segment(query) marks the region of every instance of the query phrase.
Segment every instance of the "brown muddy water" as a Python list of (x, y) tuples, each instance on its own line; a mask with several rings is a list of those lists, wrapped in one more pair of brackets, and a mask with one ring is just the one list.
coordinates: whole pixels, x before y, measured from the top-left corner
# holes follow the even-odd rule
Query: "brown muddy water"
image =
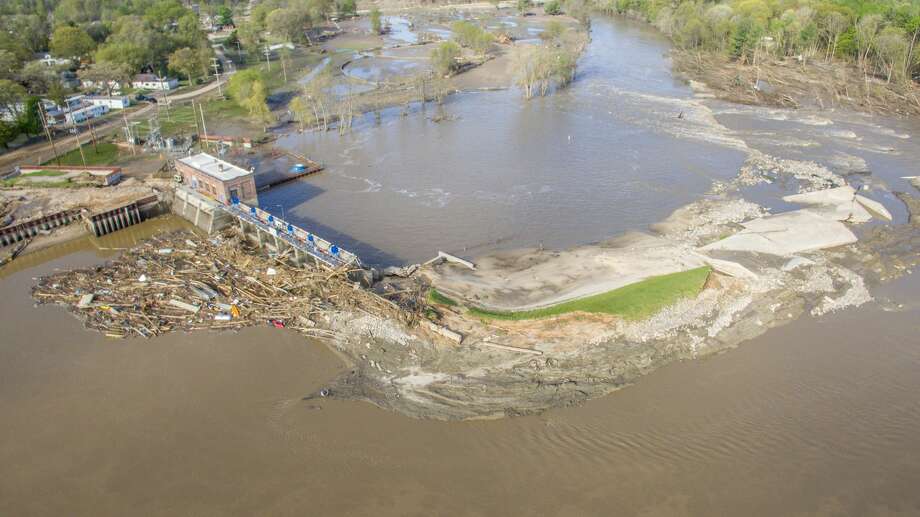
[[(538, 416), (475, 422), (418, 421), (357, 402), (306, 399), (347, 367), (323, 345), (282, 329), (252, 328), (240, 333), (173, 334), (150, 340), (112, 340), (85, 330), (59, 306), (33, 307), (29, 292), (36, 276), (102, 261), (158, 230), (183, 226), (167, 217), (97, 239), (86, 238), (22, 257), (0, 272), (0, 516), (63, 515), (645, 515), (919, 515), (920, 504), (920, 279), (916, 274), (872, 291), (878, 302), (823, 317), (801, 319), (718, 356), (664, 367), (613, 395)], [(370, 117), (352, 135), (292, 135), (281, 142), (321, 158), (330, 169), (304, 182), (268, 192), (262, 206), (283, 203), (292, 215), (348, 238), (373, 262), (403, 262), (426, 258), (439, 249), (475, 254), (536, 243), (562, 247), (600, 239), (662, 219), (675, 208), (704, 194), (714, 180), (735, 176), (748, 146), (776, 155), (834, 163), (902, 218), (905, 213), (886, 191), (910, 188), (899, 179), (918, 164), (917, 129), (901, 123), (842, 114), (816, 116), (701, 102), (669, 75), (663, 40), (631, 23), (598, 19), (575, 87), (559, 95), (524, 104), (513, 91), (459, 95), (444, 108), (460, 118), (436, 125), (421, 110)], [(775, 200), (774, 184), (749, 194)], [(674, 113), (686, 110), (687, 124), (674, 122)]]
[(817, 319), (802, 319), (722, 355), (662, 368), (622, 391), (575, 408), (548, 411), (541, 416), (473, 422), (416, 421), (363, 403), (304, 399), (345, 366), (322, 345), (281, 329), (255, 328), (239, 333), (171, 334), (156, 339), (115, 341), (85, 330), (59, 306), (34, 307), (28, 294), (35, 276), (103, 260), (124, 247), (158, 229), (179, 224), (170, 219), (136, 227), (96, 240), (84, 239), (17, 260), (16, 268), (0, 271), (0, 312), (3, 316), (0, 367), (0, 515), (374, 515), (917, 515), (920, 511), (920, 373), (920, 279), (915, 274), (874, 293), (881, 303)]
[[(778, 157), (818, 162), (844, 175), (857, 187), (868, 183), (874, 190), (868, 194), (902, 216), (906, 212), (889, 191), (912, 188), (899, 177), (916, 175), (920, 149), (915, 141), (920, 129), (916, 124), (850, 113), (777, 110), (726, 104), (695, 95), (688, 85), (672, 75), (667, 41), (652, 28), (626, 20), (598, 17), (592, 19), (591, 40), (580, 62), (575, 82), (567, 90), (525, 102), (517, 89), (462, 93), (449, 97), (446, 105), (389, 109), (360, 118), (353, 131), (280, 135), (278, 144), (323, 162), (327, 168), (321, 174), (259, 194), (262, 208), (275, 211), (359, 254), (365, 262), (377, 266), (425, 261), (441, 250), (473, 258), (499, 250), (541, 246), (558, 250), (601, 241), (664, 219), (674, 210), (707, 194), (714, 183), (734, 177), (752, 149)], [(791, 185), (777, 184), (745, 193), (752, 200), (776, 209), (788, 208), (778, 199)], [(369, 76), (389, 73), (393, 59), (357, 59), (351, 67)]]

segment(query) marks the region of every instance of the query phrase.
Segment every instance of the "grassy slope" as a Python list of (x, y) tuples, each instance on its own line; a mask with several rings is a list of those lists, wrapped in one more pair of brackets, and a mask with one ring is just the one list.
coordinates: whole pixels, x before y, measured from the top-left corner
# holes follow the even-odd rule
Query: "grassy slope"
[[(490, 311), (477, 308), (470, 308), (470, 314), (489, 319), (521, 320), (551, 317), (577, 311), (616, 315), (635, 320), (647, 317), (683, 298), (695, 296), (702, 288), (710, 272), (710, 267), (702, 267), (692, 270), (654, 277), (604, 293), (563, 303), (549, 307), (529, 311), (511, 312)], [(437, 303), (454, 302), (433, 289), (429, 297)]]
[[(86, 160), (86, 166), (102, 166), (109, 165), (115, 162), (118, 157), (119, 151), (118, 147), (112, 143), (99, 143), (97, 146), (99, 151), (95, 150), (92, 144), (83, 144), (83, 150)], [(79, 149), (75, 149), (59, 157), (62, 166), (84, 166)], [(44, 164), (49, 165), (58, 165), (53, 158)]]

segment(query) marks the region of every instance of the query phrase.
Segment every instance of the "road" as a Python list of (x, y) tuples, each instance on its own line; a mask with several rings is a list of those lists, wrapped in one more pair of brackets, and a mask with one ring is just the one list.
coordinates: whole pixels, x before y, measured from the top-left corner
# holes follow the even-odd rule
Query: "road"
[[(50, 143), (43, 141), (0, 155), (0, 173), (5, 173), (13, 170), (16, 166), (24, 164), (32, 165), (46, 162), (54, 157), (54, 152)], [(196, 98), (210, 93), (217, 89), (219, 83), (215, 81), (195, 90), (175, 95), (169, 97), (170, 104)], [(124, 127), (124, 117), (117, 117), (95, 126), (95, 132), (100, 136), (108, 135), (118, 131)], [(62, 154), (77, 148), (77, 138), (69, 135), (65, 137), (56, 137), (54, 142), (58, 153)], [(127, 120), (134, 120), (144, 118), (157, 108), (157, 104), (147, 104), (126, 114)], [(234, 70), (232, 69), (221, 76), (220, 86), (226, 85), (228, 75), (232, 74)], [(81, 140), (86, 144), (86, 139), (82, 138), (88, 131), (88, 127), (84, 126), (80, 134)]]

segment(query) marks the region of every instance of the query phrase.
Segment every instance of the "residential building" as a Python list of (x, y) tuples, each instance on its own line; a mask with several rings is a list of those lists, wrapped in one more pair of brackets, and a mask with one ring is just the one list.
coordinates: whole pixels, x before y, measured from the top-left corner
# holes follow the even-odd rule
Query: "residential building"
[(178, 78), (158, 77), (153, 74), (137, 74), (132, 81), (132, 87), (136, 89), (157, 90), (170, 90), (178, 88)]
[(236, 200), (249, 204), (257, 205), (258, 201), (253, 171), (249, 171), (206, 153), (201, 153), (176, 160), (176, 168), (181, 178), (183, 184), (200, 194), (225, 204), (229, 204)]
[(71, 65), (71, 59), (63, 58), (58, 58), (54, 57), (50, 54), (45, 53), (39, 60), (40, 62), (49, 67), (52, 67), (60, 65)]
[(131, 101), (129, 96), (89, 96), (85, 98), (91, 105), (98, 106), (105, 106), (109, 109), (125, 109), (131, 105)]
[(104, 105), (91, 105), (71, 110), (65, 114), (64, 119), (65, 122), (71, 124), (80, 124), (90, 119), (99, 117), (108, 112), (109, 108)]
[(94, 81), (85, 79), (80, 81), (81, 88), (90, 89), (110, 90), (114, 93), (121, 93), (122, 85), (119, 81), (113, 80), (107, 81)]

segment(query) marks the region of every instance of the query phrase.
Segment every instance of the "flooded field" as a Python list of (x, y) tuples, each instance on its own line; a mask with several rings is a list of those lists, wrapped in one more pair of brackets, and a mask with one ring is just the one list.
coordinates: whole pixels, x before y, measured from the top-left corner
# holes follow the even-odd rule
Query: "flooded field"
[[(364, 116), (350, 133), (292, 133), (280, 138), (278, 145), (321, 161), (328, 167), (322, 174), (262, 194), (263, 208), (283, 206), (289, 218), (355, 250), (368, 264), (389, 265), (424, 261), (441, 250), (472, 257), (503, 249), (541, 246), (560, 249), (602, 240), (660, 221), (674, 210), (708, 193), (714, 182), (734, 177), (752, 148), (783, 158), (818, 161), (843, 174), (874, 173), (867, 181), (886, 180), (885, 186), (901, 190), (909, 185), (898, 177), (911, 174), (920, 152), (904, 128), (859, 115), (798, 113), (721, 104), (696, 97), (690, 87), (671, 75), (666, 41), (650, 28), (626, 21), (598, 17), (592, 24), (592, 41), (579, 64), (577, 79), (569, 89), (547, 97), (524, 102), (517, 89), (459, 94), (449, 98), (444, 108), (395, 108)], [(375, 81), (403, 65), (425, 63), (416, 49), (387, 50), (380, 56), (356, 60), (348, 69)], [(889, 199), (890, 210), (898, 210), (897, 203)], [(392, 59), (403, 54), (413, 59)], [(755, 196), (760, 203), (768, 196)]]

